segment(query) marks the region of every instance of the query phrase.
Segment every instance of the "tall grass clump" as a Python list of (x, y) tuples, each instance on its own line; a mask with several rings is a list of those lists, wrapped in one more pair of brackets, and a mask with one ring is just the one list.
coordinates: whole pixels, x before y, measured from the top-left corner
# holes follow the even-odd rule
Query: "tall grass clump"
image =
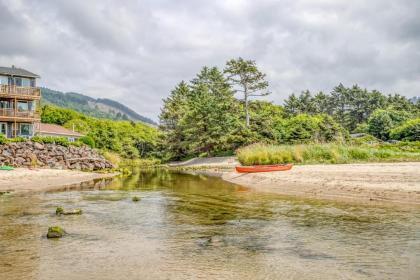
[(328, 144), (311, 144), (289, 145), (281, 145), (255, 144), (241, 148), (237, 150), (237, 155), (239, 162), (243, 165), (256, 165), (271, 164), (294, 163), (310, 164), (323, 163), (342, 163), (365, 162), (398, 161), (420, 161), (420, 151), (416, 150), (409, 151), (397, 148), (393, 149), (389, 147), (389, 144), (379, 145), (350, 145), (332, 143)]

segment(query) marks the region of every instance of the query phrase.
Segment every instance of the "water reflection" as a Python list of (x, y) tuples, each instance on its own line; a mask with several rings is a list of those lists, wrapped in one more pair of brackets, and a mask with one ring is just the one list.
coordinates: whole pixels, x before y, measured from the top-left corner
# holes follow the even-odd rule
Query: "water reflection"
[[(400, 279), (417, 279), (420, 271), (420, 208), (375, 207), (296, 199), (245, 191), (242, 187), (225, 182), (218, 178), (171, 173), (165, 170), (153, 170), (146, 172), (135, 171), (131, 177), (97, 182), (93, 185), (69, 192), (56, 192), (20, 197), (0, 196), (0, 275), (0, 279), (185, 279)], [(64, 239), (53, 241), (42, 238), (48, 225), (60, 224), (70, 233)], [(66, 208), (79, 207), (83, 209), (84, 215), (58, 218), (52, 213), (58, 204)], [(130, 200), (135, 195), (141, 197), (141, 201), (135, 203)]]

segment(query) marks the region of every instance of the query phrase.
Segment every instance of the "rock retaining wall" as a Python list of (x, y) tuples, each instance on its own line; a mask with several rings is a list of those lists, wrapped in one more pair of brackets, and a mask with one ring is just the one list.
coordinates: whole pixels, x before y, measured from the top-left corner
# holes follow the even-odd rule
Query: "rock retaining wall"
[(74, 146), (65, 147), (63, 146), (52, 144), (44, 144), (33, 142), (19, 142), (0, 145), (0, 164), (11, 165), (15, 167), (46, 167), (60, 169), (93, 170), (113, 168), (112, 164), (96, 151), (87, 146), (78, 147)]

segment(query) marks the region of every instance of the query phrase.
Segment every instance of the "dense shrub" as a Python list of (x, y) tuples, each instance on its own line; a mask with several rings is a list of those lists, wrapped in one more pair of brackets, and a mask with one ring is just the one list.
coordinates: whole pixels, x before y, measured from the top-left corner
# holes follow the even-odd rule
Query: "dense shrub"
[(367, 134), (360, 137), (352, 138), (349, 142), (354, 145), (358, 145), (373, 144), (377, 144), (381, 142), (383, 142), (382, 141), (371, 135)]
[(412, 119), (405, 122), (400, 125), (400, 126), (396, 127), (390, 131), (390, 137), (393, 139), (397, 140), (414, 141), (420, 141), (420, 118), (416, 118), (418, 119)]
[(390, 130), (399, 125), (403, 122), (410, 118), (410, 114), (404, 111), (386, 110), (379, 109), (374, 111), (368, 120), (368, 132), (372, 135), (382, 140), (388, 140), (390, 137)]
[(310, 164), (317, 163), (343, 163), (360, 162), (393, 161), (420, 160), (420, 150), (403, 151), (398, 148), (394, 149), (389, 149), (389, 144), (383, 147), (382, 145), (362, 146), (341, 145), (332, 143), (333, 144), (312, 144), (290, 145), (278, 145), (256, 144), (250, 145), (237, 150), (238, 159), (242, 165), (248, 165), (273, 164), (289, 163), (291, 162), (298, 163)]
[(67, 122), (78, 117), (83, 116), (83, 114), (73, 111), (73, 110), (61, 108), (49, 105), (45, 105), (42, 109), (41, 120), (44, 123), (49, 123), (54, 124), (63, 125)]
[(79, 141), (91, 147), (91, 148), (95, 148), (95, 142), (93, 138), (89, 136), (83, 136), (79, 138)]
[(295, 143), (328, 142), (344, 140), (348, 135), (343, 128), (330, 116), (324, 114), (312, 116), (305, 114), (300, 114), (288, 119), (284, 119), (276, 125), (278, 143)]
[(70, 143), (66, 137), (59, 137), (45, 136), (41, 136), (37, 135), (33, 137), (32, 136), (31, 141), (46, 144), (55, 144), (67, 147), (68, 145), (69, 147)]
[(8, 140), (5, 135), (0, 133), (0, 144), (5, 144), (9, 141)]
[(9, 139), (9, 142), (13, 142), (17, 143), (19, 142), (23, 142), (27, 141), (27, 139), (23, 137), (19, 136), (17, 136), (17, 137)]

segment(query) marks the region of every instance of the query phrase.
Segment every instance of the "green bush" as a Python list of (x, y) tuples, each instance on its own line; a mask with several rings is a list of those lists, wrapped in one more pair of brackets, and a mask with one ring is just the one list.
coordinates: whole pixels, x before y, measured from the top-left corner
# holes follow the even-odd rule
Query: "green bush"
[(77, 147), (82, 147), (84, 144), (85, 146), (85, 144), (79, 141), (75, 141), (73, 142), (69, 142), (69, 145)]
[(356, 145), (375, 144), (377, 144), (381, 142), (380, 140), (373, 136), (368, 134), (361, 137), (353, 138), (349, 141), (351, 144)]
[(370, 156), (369, 154), (369, 150), (367, 149), (362, 148), (358, 147), (350, 147), (348, 150), (348, 154), (350, 159), (357, 160), (368, 160)]
[(93, 138), (89, 136), (83, 136), (79, 138), (79, 140), (80, 142), (85, 144), (91, 147), (91, 148), (95, 148), (95, 142)]
[(337, 155), (334, 150), (329, 147), (331, 146), (315, 145), (310, 145), (306, 146), (303, 153), (303, 157), (306, 162), (317, 162), (322, 163), (327, 162), (325, 163), (336, 162), (337, 160)]
[(70, 143), (66, 137), (59, 137), (45, 136), (41, 136), (37, 135), (31, 138), (32, 143), (33, 142), (36, 142), (46, 144), (55, 144), (63, 146), (68, 147)]
[(368, 133), (368, 124), (366, 123), (361, 123), (359, 124), (358, 124), (353, 132), (354, 133)]
[(8, 143), (8, 141), (7, 137), (3, 134), (0, 133), (0, 144), (4, 144)]
[(410, 118), (410, 114), (404, 111), (388, 110), (379, 109), (374, 111), (368, 120), (368, 132), (372, 135), (382, 140), (388, 140), (390, 137), (390, 131), (394, 128), (399, 125), (403, 122)]
[(330, 116), (324, 114), (312, 116), (305, 114), (300, 114), (288, 119), (281, 120), (276, 124), (275, 128), (277, 132), (276, 138), (279, 142), (288, 143), (302, 143), (321, 142), (323, 143), (343, 140), (347, 138), (347, 134), (343, 128)]
[(15, 142), (13, 143), (23, 142), (27, 141), (27, 139), (23, 137), (19, 136), (17, 136), (17, 137), (9, 139), (9, 142)]
[(390, 131), (390, 136), (391, 138), (396, 140), (413, 141), (420, 141), (420, 118), (415, 118), (417, 119), (412, 119), (407, 121), (400, 125), (400, 126), (396, 127)]

